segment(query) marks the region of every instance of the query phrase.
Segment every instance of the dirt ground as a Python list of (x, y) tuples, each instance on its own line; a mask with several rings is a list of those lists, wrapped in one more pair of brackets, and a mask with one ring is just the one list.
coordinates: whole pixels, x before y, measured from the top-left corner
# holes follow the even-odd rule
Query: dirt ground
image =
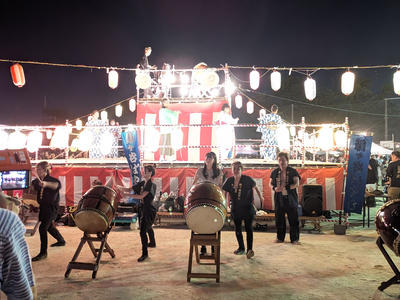
[[(36, 279), (39, 299), (284, 299), (400, 299), (400, 286), (392, 285), (383, 292), (378, 290), (380, 283), (389, 280), (394, 274), (376, 244), (377, 234), (372, 220), (370, 228), (362, 227), (361, 216), (355, 215), (345, 235), (335, 235), (333, 231), (333, 223), (323, 222), (320, 234), (308, 222), (301, 231), (301, 245), (293, 245), (286, 241), (282, 244), (275, 244), (275, 224), (270, 221), (267, 231), (254, 231), (254, 246), (255, 256), (250, 259), (232, 254), (237, 245), (233, 229), (225, 227), (222, 232), (221, 255), (221, 282), (216, 284), (215, 279), (193, 279), (189, 284), (186, 279), (188, 265), (190, 230), (184, 225), (174, 225), (154, 227), (158, 247), (149, 249), (149, 259), (141, 263), (136, 260), (141, 254), (139, 230), (131, 231), (127, 226), (117, 226), (110, 233), (108, 243), (117, 256), (113, 258), (104, 252), (96, 279), (92, 279), (92, 271), (84, 270), (72, 270), (68, 278), (64, 277), (68, 264), (76, 250), (83, 233), (77, 227), (57, 226), (67, 241), (66, 247), (49, 248), (47, 259), (32, 264)], [(38, 231), (33, 237), (27, 237), (31, 256), (35, 256), (39, 251), (40, 241)], [(77, 261), (84, 262), (95, 262), (87, 243)], [(215, 266), (200, 266), (194, 262), (194, 271), (214, 272)], [(392, 251), (388, 250), (396, 264), (399, 260)], [(55, 242), (50, 236), (49, 243)]]

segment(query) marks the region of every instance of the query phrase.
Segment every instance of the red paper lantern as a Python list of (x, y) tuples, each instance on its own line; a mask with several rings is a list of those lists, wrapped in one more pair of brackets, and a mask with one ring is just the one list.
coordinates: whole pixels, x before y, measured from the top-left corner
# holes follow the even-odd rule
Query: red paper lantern
[(13, 82), (16, 86), (21, 87), (25, 85), (25, 79), (24, 72), (22, 66), (17, 63), (13, 65), (10, 67), (11, 71)]

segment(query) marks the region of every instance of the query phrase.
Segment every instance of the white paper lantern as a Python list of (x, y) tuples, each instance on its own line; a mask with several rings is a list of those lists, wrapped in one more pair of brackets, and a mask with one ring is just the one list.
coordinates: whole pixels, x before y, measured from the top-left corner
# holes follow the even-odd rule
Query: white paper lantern
[(238, 109), (239, 109), (241, 108), (243, 104), (241, 103), (243, 103), (242, 98), (242, 96), (238, 94), (235, 98), (235, 104)]
[(254, 111), (254, 103), (252, 101), (248, 101), (247, 104), (247, 112), (248, 114), (252, 114)]
[(342, 130), (337, 130), (334, 135), (335, 143), (338, 148), (344, 148), (346, 147), (347, 139), (346, 133)]
[(115, 113), (117, 117), (121, 117), (122, 115), (122, 107), (121, 105), (117, 105), (115, 108)]
[(284, 125), (282, 126), (283, 125), (279, 126), (278, 127), (276, 134), (278, 145), (280, 151), (284, 151), (289, 152), (290, 150), (290, 138), (288, 129)]
[(82, 120), (77, 120), (76, 123), (76, 128), (77, 130), (81, 130), (82, 128)]
[(9, 135), (8, 144), (8, 148), (11, 149), (20, 149), (25, 148), (26, 141), (27, 139), (26, 135), (25, 135), (18, 130), (17, 130)]
[(394, 92), (399, 95), (400, 95), (400, 70), (398, 70), (394, 73), (393, 78)]
[(153, 127), (147, 127), (145, 130), (144, 137), (145, 141), (144, 144), (146, 151), (155, 152), (159, 149), (160, 134), (158, 130)]
[(107, 155), (111, 153), (113, 139), (113, 135), (111, 132), (107, 131), (106, 131), (101, 135), (100, 140), (100, 150), (103, 156)]
[(78, 145), (79, 150), (84, 151), (88, 151), (92, 146), (93, 139), (93, 135), (91, 131), (87, 129), (86, 129), (82, 131), (79, 136), (79, 147)]
[(108, 119), (108, 115), (107, 111), (101, 111), (100, 116), (101, 116), (101, 120), (104, 122), (106, 122)]
[(250, 87), (254, 90), (255, 90), (259, 87), (260, 79), (260, 75), (258, 71), (254, 70), (250, 73)]
[(333, 140), (333, 129), (329, 127), (323, 127), (323, 128), (319, 130), (319, 134), (317, 140), (317, 146), (322, 149), (320, 150), (326, 151), (332, 149), (334, 145)]
[(4, 150), (7, 149), (8, 145), (8, 133), (2, 130), (0, 130), (0, 150)]
[(315, 99), (316, 95), (316, 84), (315, 80), (309, 77), (304, 83), (305, 93), (306, 98), (311, 101)]
[(275, 71), (272, 72), (270, 77), (271, 81), (271, 86), (272, 90), (277, 91), (281, 88), (281, 73), (275, 70)]
[(295, 126), (291, 126), (290, 129), (290, 134), (292, 137), (296, 136), (296, 130)]
[(264, 117), (266, 114), (266, 110), (264, 109), (262, 109), (259, 111), (260, 119)]
[(136, 110), (136, 100), (134, 99), (130, 99), (129, 102), (129, 109), (132, 113), (133, 112)]
[(355, 75), (353, 72), (347, 71), (342, 75), (341, 82), (341, 87), (342, 93), (346, 95), (350, 95), (353, 91), (354, 89)]
[(80, 139), (77, 138), (73, 139), (73, 140), (70, 147), (71, 152), (76, 152), (78, 150), (79, 146), (79, 140)]
[(46, 137), (47, 139), (51, 139), (53, 134), (54, 133), (50, 130), (47, 130), (46, 133)]
[(111, 89), (115, 89), (118, 85), (118, 78), (119, 80), (118, 72), (114, 70), (110, 70), (108, 74), (108, 82), (109, 86)]
[(69, 137), (69, 130), (67, 127), (61, 126), (63, 127), (57, 127), (54, 132), (54, 134), (51, 140), (50, 144), (51, 148), (56, 148), (63, 149), (68, 147)]
[(27, 150), (30, 152), (36, 152), (42, 145), (43, 136), (41, 132), (38, 130), (36, 130), (29, 133), (27, 143)]

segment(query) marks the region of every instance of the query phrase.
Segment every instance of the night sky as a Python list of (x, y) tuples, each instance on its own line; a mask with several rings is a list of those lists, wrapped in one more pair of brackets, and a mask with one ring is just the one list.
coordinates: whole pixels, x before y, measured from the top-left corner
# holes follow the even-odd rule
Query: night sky
[[(0, 59), (106, 67), (134, 68), (141, 56), (146, 45), (154, 49), (149, 59), (150, 63), (161, 67), (165, 61), (178, 68), (191, 68), (199, 62), (205, 62), (211, 67), (219, 67), (227, 62), (229, 66), (287, 67), (318, 67), (391, 65), (400, 64), (399, 51), (399, 35), (400, 21), (396, 14), (400, 9), (400, 1), (294, 1), (178, 0), (130, 1), (126, 0), (94, 1), (4, 1), (0, 2)], [(0, 124), (15, 125), (29, 125), (62, 123), (66, 120), (48, 120), (43, 113), (43, 104), (46, 99), (48, 109), (66, 111), (71, 120), (89, 114), (92, 110), (106, 107), (135, 95), (134, 71), (119, 71), (119, 86), (114, 91), (108, 87), (106, 70), (23, 64), (27, 84), (20, 89), (12, 83), (10, 71), (11, 62), (0, 62)], [(377, 90), (381, 85), (391, 83), (394, 70), (384, 69), (367, 73)], [(339, 89), (340, 75), (323, 71), (316, 73), (313, 78), (317, 80), (317, 94), (319, 84), (337, 84)], [(125, 111), (123, 123), (133, 120), (135, 114)], [(243, 72), (236, 72), (237, 76), (243, 80), (248, 80)], [(298, 101), (307, 101), (303, 94), (297, 96)], [(270, 83), (261, 81), (260, 91)], [(233, 111), (240, 116), (241, 111)]]

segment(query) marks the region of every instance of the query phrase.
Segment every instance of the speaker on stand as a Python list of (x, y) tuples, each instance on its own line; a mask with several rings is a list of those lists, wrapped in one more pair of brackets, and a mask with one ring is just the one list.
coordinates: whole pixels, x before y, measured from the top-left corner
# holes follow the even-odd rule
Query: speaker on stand
[(301, 204), (303, 212), (303, 216), (313, 216), (311, 217), (321, 216), (323, 213), (323, 189), (322, 185), (314, 184), (307, 185), (302, 185), (302, 195)]

